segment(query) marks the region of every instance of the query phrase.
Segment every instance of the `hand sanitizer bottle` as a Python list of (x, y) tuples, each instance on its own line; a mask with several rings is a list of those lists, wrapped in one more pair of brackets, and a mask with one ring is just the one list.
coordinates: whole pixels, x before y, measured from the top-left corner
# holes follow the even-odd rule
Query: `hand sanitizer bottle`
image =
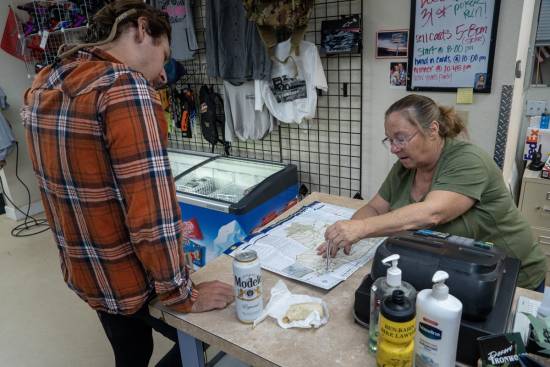
[(375, 280), (371, 288), (370, 297), (369, 337), (369, 351), (374, 354), (377, 352), (377, 346), (379, 330), (379, 321), (380, 305), (384, 298), (392, 294), (393, 290), (402, 290), (406, 298), (413, 304), (415, 303), (416, 291), (412, 285), (402, 280), (402, 271), (397, 267), (400, 256), (398, 254), (394, 254), (382, 260), (382, 263), (388, 266), (391, 262), (391, 266), (387, 271), (386, 277), (381, 277)]
[(433, 285), (432, 289), (425, 289), (419, 292), (416, 301), (417, 319), (415, 341), (415, 366), (422, 367), (428, 367), (432, 366), (443, 367), (453, 367), (456, 363), (456, 354), (462, 310), (462, 303), (455, 297), (449, 294), (449, 289), (445, 283), (449, 276), (445, 271), (437, 271), (432, 278)]

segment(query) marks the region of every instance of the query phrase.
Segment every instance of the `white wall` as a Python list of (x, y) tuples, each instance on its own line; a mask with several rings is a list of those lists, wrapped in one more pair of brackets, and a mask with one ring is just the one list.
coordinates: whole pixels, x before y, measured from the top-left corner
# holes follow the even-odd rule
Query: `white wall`
[[(379, 143), (384, 137), (383, 120), (384, 112), (393, 102), (406, 95), (408, 91), (389, 89), (388, 74), (390, 59), (374, 59), (376, 30), (409, 29), (410, 19), (410, 0), (366, 0), (364, 8), (364, 53), (363, 114), (363, 166), (362, 193), (365, 198), (370, 198), (376, 193), (394, 161), (393, 156)], [(494, 151), (501, 89), (503, 84), (513, 84), (517, 43), (521, 19), (523, 0), (502, 0), (501, 4), (493, 72), (492, 92), (488, 94), (474, 94), (474, 103), (470, 105), (457, 105), (456, 110), (466, 112), (469, 131), (472, 142), (479, 145), (492, 155)], [(421, 93), (444, 105), (455, 105), (456, 93), (427, 92)]]
[[(6, 93), (10, 107), (2, 113), (10, 122), (13, 128), (15, 137), (19, 144), (19, 160), (18, 175), (29, 188), (31, 193), (31, 203), (39, 202), (40, 198), (37, 186), (36, 181), (28, 155), (24, 135), (24, 131), (19, 113), (22, 102), (22, 96), (24, 92), (30, 85), (31, 81), (27, 77), (27, 70), (24, 63), (0, 49), (0, 86)], [(0, 172), (0, 177), (9, 196), (21, 209), (25, 210), (28, 204), (28, 199), (27, 194), (24, 188), (17, 180), (15, 174), (15, 166), (16, 156), (15, 151), (7, 158), (7, 165)], [(8, 12), (8, 5), (14, 2), (7, 0), (0, 0), (0, 32), (3, 32)], [(6, 203), (6, 212), (13, 215), (14, 211), (10, 203)], [(34, 204), (31, 208), (35, 208)]]

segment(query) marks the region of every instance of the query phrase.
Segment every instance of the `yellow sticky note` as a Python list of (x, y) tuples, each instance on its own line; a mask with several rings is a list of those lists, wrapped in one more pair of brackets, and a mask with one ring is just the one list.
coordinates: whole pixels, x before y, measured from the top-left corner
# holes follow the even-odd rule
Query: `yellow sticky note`
[(459, 104), (472, 104), (473, 102), (473, 88), (457, 88), (457, 94), (456, 103)]

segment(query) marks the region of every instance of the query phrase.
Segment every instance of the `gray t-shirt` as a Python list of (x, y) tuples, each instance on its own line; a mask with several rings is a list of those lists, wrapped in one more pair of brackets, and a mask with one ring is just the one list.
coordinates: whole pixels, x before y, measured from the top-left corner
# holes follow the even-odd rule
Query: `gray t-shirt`
[(224, 99), (225, 121), (225, 136), (226, 140), (231, 142), (235, 136), (241, 140), (247, 140), (249, 139), (256, 140), (260, 139), (273, 130), (274, 120), (264, 105), (261, 111), (255, 111), (255, 90), (254, 81), (249, 81), (237, 86), (230, 83), (224, 80)]
[(152, 2), (153, 6), (166, 12), (169, 16), (170, 22), (172, 29), (172, 36), (171, 47), (172, 57), (177, 60), (188, 60), (193, 58), (195, 52), (198, 48), (194, 27), (192, 15), (191, 0), (153, 0)]
[(239, 83), (251, 80), (262, 80), (269, 79), (271, 72), (271, 61), (254, 23), (249, 21), (246, 17), (244, 8), (241, 0), (206, 0), (205, 27), (206, 56), (207, 64), (207, 74), (211, 77), (218, 77), (235, 83)]
[(0, 162), (5, 160), (8, 154), (12, 151), (15, 146), (15, 139), (13, 135), (10, 127), (7, 121), (4, 117), (2, 112), (0, 112)]

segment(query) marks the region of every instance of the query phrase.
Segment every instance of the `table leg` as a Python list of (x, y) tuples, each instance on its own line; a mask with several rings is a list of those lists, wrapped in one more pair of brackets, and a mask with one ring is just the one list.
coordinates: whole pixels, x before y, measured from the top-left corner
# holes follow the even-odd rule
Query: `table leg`
[(177, 330), (179, 346), (183, 367), (203, 367), (205, 366), (203, 345), (201, 341), (179, 330)]

